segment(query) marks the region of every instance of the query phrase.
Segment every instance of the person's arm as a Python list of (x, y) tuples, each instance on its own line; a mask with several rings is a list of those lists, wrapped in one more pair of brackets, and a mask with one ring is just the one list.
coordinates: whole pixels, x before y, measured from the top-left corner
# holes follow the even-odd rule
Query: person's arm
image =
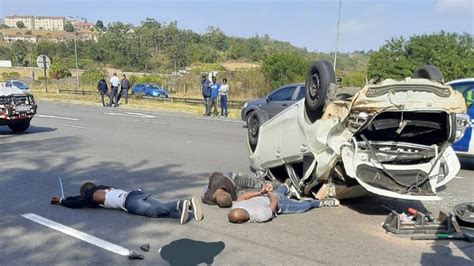
[(71, 208), (82, 208), (91, 205), (92, 201), (81, 196), (73, 196), (62, 198), (58, 196), (53, 196), (51, 200), (51, 204), (56, 205), (60, 205)]
[(276, 196), (271, 192), (273, 191), (268, 191), (267, 194), (270, 200), (270, 204), (269, 206), (273, 213), (276, 213), (277, 206), (278, 204), (278, 200)]
[(236, 200), (237, 202), (240, 201), (246, 200), (256, 196), (261, 196), (263, 194), (262, 191), (250, 191), (248, 192), (242, 193), (242, 194), (238, 196), (237, 200)]

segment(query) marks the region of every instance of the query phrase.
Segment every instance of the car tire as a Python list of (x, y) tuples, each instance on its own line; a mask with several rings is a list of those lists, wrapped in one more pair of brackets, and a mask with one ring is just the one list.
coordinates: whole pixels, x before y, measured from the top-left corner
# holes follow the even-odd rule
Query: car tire
[(269, 119), (267, 113), (261, 110), (256, 110), (251, 112), (248, 116), (247, 124), (248, 132), (248, 137), (249, 145), (252, 151), (255, 151), (255, 149), (258, 143), (259, 132), (260, 130), (260, 126), (264, 123)]
[(443, 82), (443, 75), (441, 71), (436, 66), (430, 65), (425, 65), (415, 70), (412, 76), (412, 78), (420, 78), (427, 79), (441, 83)]
[(7, 126), (15, 133), (21, 133), (28, 129), (30, 125), (30, 120), (25, 120), (27, 121), (15, 122)]
[(308, 118), (311, 123), (313, 123), (321, 117), (323, 109), (327, 96), (328, 91), (331, 84), (335, 79), (335, 75), (332, 66), (329, 62), (323, 60), (319, 60), (312, 63), (308, 71), (305, 84), (305, 111)]

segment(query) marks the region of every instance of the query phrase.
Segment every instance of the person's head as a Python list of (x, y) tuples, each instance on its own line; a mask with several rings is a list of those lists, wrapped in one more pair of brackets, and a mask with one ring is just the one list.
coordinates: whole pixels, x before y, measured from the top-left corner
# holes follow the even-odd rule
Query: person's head
[(126, 78), (126, 74), (123, 74), (123, 78), (125, 79)]
[(95, 184), (91, 182), (86, 182), (81, 186), (80, 191), (80, 195), (83, 196), (89, 191), (95, 187)]
[(216, 81), (216, 76), (212, 76), (212, 82), (215, 83)]
[(217, 205), (222, 208), (228, 208), (232, 206), (232, 199), (230, 193), (229, 193), (223, 189), (219, 188), (214, 192), (213, 196), (216, 200)]
[(222, 80), (223, 84), (227, 84), (227, 79), (225, 78)]
[(236, 209), (233, 209), (229, 212), (228, 217), (229, 222), (234, 223), (240, 223), (247, 222), (249, 219), (249, 215), (247, 211), (243, 209), (239, 208), (234, 208)]
[(202, 74), (202, 79), (205, 80), (206, 78), (206, 74)]
[(113, 75), (114, 76), (118, 75), (114, 72)]

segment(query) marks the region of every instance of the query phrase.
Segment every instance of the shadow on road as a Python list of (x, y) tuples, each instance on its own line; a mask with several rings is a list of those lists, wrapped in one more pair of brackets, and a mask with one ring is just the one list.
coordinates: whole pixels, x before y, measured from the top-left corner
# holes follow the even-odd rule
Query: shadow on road
[(24, 133), (14, 133), (6, 126), (0, 126), (0, 135), (9, 135), (16, 136), (26, 134), (33, 134), (51, 132), (57, 130), (57, 128), (42, 127), (36, 126), (31, 125)]
[(207, 242), (193, 240), (185, 238), (173, 241), (167, 245), (163, 246), (160, 252), (161, 257), (171, 265), (197, 265), (203, 263), (210, 265), (214, 263), (214, 258), (225, 249), (225, 245), (223, 241), (207, 243)]
[(403, 200), (391, 198), (376, 196), (375, 195), (366, 197), (351, 199), (340, 201), (345, 206), (362, 214), (371, 215), (387, 215), (393, 210), (399, 213), (403, 212), (407, 213), (408, 208), (413, 208), (424, 213), (429, 212), (426, 208), (421, 201)]

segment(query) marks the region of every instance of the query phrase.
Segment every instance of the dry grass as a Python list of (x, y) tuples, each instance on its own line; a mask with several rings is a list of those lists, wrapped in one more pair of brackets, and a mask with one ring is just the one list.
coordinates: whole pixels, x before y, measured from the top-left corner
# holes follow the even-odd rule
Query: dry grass
[[(122, 106), (130, 109), (151, 110), (155, 111), (178, 112), (192, 114), (197, 116), (201, 116), (203, 112), (203, 105), (195, 105), (180, 103), (173, 103), (165, 101), (144, 99), (140, 99), (133, 97), (129, 97), (129, 102), (126, 106), (121, 99)], [(44, 90), (33, 90), (36, 99), (43, 100), (63, 102), (67, 102), (77, 104), (93, 105), (96, 106), (100, 105), (98, 95), (89, 95), (67, 94), (61, 94), (54, 92), (45, 93)], [(240, 109), (229, 109), (229, 118), (240, 119)]]

